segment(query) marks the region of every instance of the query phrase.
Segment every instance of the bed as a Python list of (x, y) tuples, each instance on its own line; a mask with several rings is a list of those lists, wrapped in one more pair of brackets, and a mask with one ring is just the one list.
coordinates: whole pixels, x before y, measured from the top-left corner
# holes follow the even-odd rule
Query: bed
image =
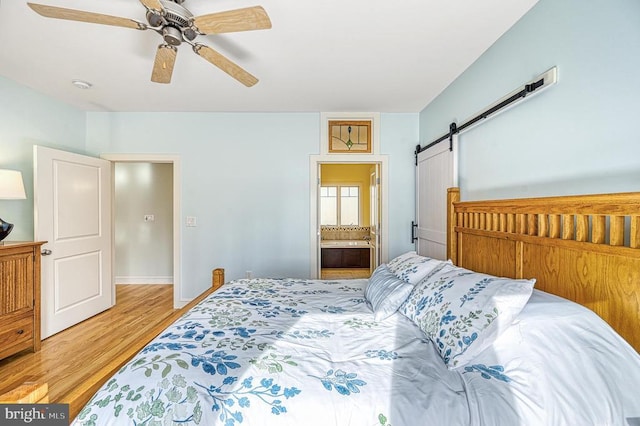
[(70, 401), (76, 425), (95, 424), (312, 425), (483, 425), (640, 424), (640, 355), (640, 293), (640, 193), (474, 202), (460, 202), (457, 188), (449, 189), (448, 261), (432, 259), (408, 252), (377, 268), (372, 278), (351, 280), (245, 279), (232, 281), (206, 296), (125, 362), (120, 362), (114, 376), (96, 378), (96, 393), (86, 403), (86, 390)]

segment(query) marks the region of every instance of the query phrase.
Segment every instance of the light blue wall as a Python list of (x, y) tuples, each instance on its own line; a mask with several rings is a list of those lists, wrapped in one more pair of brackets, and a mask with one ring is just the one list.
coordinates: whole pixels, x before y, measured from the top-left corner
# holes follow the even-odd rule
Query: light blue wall
[(418, 142), (418, 123), (419, 115), (415, 114), (381, 114), (381, 154), (389, 154), (389, 172), (390, 180), (388, 204), (389, 218), (389, 238), (388, 253), (390, 259), (415, 248), (411, 241), (411, 221), (415, 219), (415, 158), (413, 153)]
[(463, 199), (471, 199), (629, 191), (640, 191), (640, 142), (635, 126), (640, 113), (640, 84), (638, 80), (640, 65), (640, 3), (636, 0), (539, 0), (541, 1), (440, 95), (420, 113), (420, 141), (424, 144), (447, 132), (449, 123), (454, 120), (459, 124), (501, 97), (553, 66), (558, 66), (559, 80), (556, 85), (460, 136), (460, 183)]
[[(28, 200), (0, 202), (0, 216), (16, 225), (9, 239), (28, 240), (33, 238), (33, 167), (32, 150), (34, 144), (90, 155), (109, 153), (131, 153), (178, 154), (182, 164), (182, 220), (183, 298), (193, 297), (208, 285), (212, 267), (225, 266), (228, 279), (244, 277), (246, 270), (252, 270), (254, 276), (308, 277), (310, 268), (309, 237), (309, 155), (320, 153), (320, 113), (104, 113), (80, 111), (9, 80), (0, 78), (0, 167), (17, 169), (23, 172)], [(413, 150), (418, 140), (419, 114), (382, 114), (381, 119), (381, 154), (389, 155), (389, 258), (414, 248), (409, 240), (410, 223), (414, 216), (414, 183)], [(186, 215), (198, 217), (198, 225), (195, 229), (183, 226)]]
[[(131, 153), (178, 154), (182, 164), (182, 221), (183, 297), (193, 297), (209, 284), (211, 267), (225, 266), (228, 279), (243, 277), (247, 269), (257, 276), (308, 277), (310, 268), (309, 249), (309, 155), (319, 153), (320, 113), (97, 113), (80, 111), (4, 78), (0, 78), (0, 167), (17, 169), (23, 172), (28, 200), (0, 202), (1, 217), (17, 225), (8, 240), (28, 240), (33, 238), (33, 167), (32, 150), (34, 144), (90, 155), (109, 153)], [(414, 210), (413, 195), (414, 173), (412, 151), (418, 139), (419, 115), (415, 114), (381, 114), (381, 153), (390, 157), (389, 208), (389, 256), (393, 257), (412, 249), (408, 235)], [(195, 229), (183, 226), (186, 215), (198, 217), (198, 225)]]
[[(308, 155), (316, 150), (319, 132), (318, 114), (144, 113), (88, 113), (87, 148), (94, 153), (166, 153), (180, 155), (182, 170), (182, 273), (184, 297), (193, 297), (209, 284), (211, 268), (224, 266), (228, 279), (244, 277), (247, 270), (253, 271), (254, 276), (280, 276), (305, 277), (309, 275), (309, 184)], [(197, 216), (197, 227), (184, 227), (185, 216)]]
[[(225, 267), (228, 279), (244, 277), (247, 270), (252, 271), (254, 276), (289, 277), (308, 277), (310, 269), (309, 155), (319, 153), (320, 113), (87, 113), (87, 149), (96, 155), (104, 153), (163, 153), (180, 155), (182, 167), (182, 245), (184, 297), (193, 297), (208, 285), (212, 267)], [(414, 173), (412, 151), (418, 136), (418, 114), (381, 114), (381, 153), (390, 155), (389, 256), (395, 256), (412, 248), (409, 239), (409, 225), (413, 217), (413, 191)], [(198, 227), (193, 228), (184, 226), (185, 216), (197, 216)]]
[(0, 168), (20, 170), (23, 176), (27, 200), (0, 201), (0, 215), (4, 220), (14, 224), (14, 228), (7, 241), (32, 240), (33, 234), (33, 146), (38, 145), (82, 153), (85, 145), (85, 113), (0, 76)]

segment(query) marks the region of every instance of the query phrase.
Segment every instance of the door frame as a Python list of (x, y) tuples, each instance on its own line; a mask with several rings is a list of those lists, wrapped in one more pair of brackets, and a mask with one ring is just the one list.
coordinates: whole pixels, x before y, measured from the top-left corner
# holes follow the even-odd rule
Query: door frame
[(324, 154), (320, 155), (310, 155), (310, 229), (310, 279), (320, 279), (320, 229), (318, 213), (319, 201), (318, 187), (319, 183), (319, 169), (322, 164), (380, 164), (380, 185), (381, 189), (380, 200), (380, 225), (382, 229), (380, 236), (380, 262), (385, 263), (388, 259), (388, 204), (389, 160), (388, 155), (368, 154)]
[[(380, 172), (381, 166), (376, 162), (370, 175), (369, 194), (370, 192), (370, 230), (369, 236), (374, 248), (370, 254), (370, 269), (371, 275), (374, 271), (381, 263), (380, 260), (380, 234), (378, 229), (374, 229), (374, 232), (370, 232), (374, 224), (379, 224), (381, 204), (380, 199), (381, 188), (380, 190), (381, 180)], [(375, 219), (372, 222), (371, 219)]]
[[(100, 158), (108, 160), (112, 163), (112, 209), (115, 209), (115, 163), (125, 163), (129, 162), (171, 164), (173, 167), (173, 220), (172, 224), (173, 228), (173, 305), (175, 309), (185, 306), (190, 300), (182, 297), (181, 264), (181, 164), (179, 155), (163, 154), (132, 154), (124, 153), (122, 154), (101, 154)], [(115, 224), (112, 225), (112, 263), (115, 268)], [(112, 222), (115, 221), (115, 212), (112, 210)], [(115, 299), (115, 280), (113, 280), (114, 294)]]

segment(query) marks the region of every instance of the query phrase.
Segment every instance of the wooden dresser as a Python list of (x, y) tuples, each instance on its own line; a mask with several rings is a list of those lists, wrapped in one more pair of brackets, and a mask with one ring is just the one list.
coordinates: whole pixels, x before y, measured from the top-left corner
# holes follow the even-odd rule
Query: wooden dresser
[(4, 358), (23, 350), (31, 348), (34, 352), (39, 350), (41, 342), (40, 335), (40, 281), (41, 259), (40, 248), (43, 242), (6, 242), (0, 245), (0, 359)]

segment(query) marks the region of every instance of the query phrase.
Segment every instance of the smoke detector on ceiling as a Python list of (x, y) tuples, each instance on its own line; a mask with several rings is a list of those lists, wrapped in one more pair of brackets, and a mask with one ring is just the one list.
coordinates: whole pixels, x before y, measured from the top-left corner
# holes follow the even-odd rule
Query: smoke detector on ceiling
[(72, 80), (72, 84), (76, 87), (80, 89), (90, 89), (92, 86), (92, 84), (88, 82), (81, 80)]

